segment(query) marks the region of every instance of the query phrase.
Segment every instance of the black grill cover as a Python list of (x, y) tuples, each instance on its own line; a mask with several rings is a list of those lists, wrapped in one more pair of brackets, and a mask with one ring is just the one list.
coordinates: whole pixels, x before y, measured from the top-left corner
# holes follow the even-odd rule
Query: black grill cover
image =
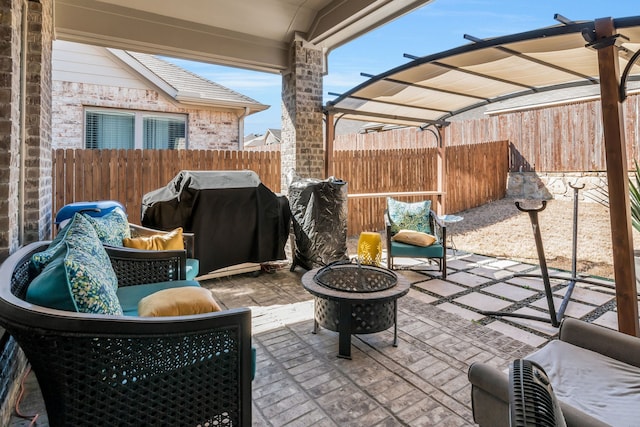
[(259, 263), (285, 259), (285, 247), (290, 229), (291, 217), (288, 201), (285, 196), (278, 196), (261, 183), (254, 171), (181, 171), (166, 187), (144, 194), (142, 201), (141, 221), (144, 226), (165, 230), (183, 227), (184, 231), (195, 233), (195, 256), (199, 259), (201, 275), (218, 269), (247, 262)]

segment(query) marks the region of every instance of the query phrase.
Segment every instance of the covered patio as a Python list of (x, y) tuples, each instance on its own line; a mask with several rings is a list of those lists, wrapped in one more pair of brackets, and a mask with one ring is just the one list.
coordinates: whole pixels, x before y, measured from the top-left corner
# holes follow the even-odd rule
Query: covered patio
[[(400, 299), (398, 306), (399, 346), (393, 348), (393, 328), (380, 333), (352, 336), (352, 360), (338, 359), (338, 333), (323, 329), (313, 335), (313, 299), (300, 285), (304, 270), (300, 268), (291, 273), (287, 265), (271, 274), (233, 276), (209, 280), (203, 283), (225, 307), (250, 307), (252, 311), (253, 342), (257, 349), (257, 371), (253, 386), (253, 426), (333, 426), (350, 425), (385, 426), (462, 426), (473, 425), (467, 370), (477, 360), (506, 370), (510, 361), (530, 353), (555, 337), (557, 330), (546, 323), (520, 319), (483, 316), (477, 311), (515, 308), (519, 310), (545, 312), (542, 280), (513, 277), (517, 272), (537, 272), (538, 266), (457, 251), (449, 254), (450, 272), (446, 281), (427, 275), (404, 270), (400, 271), (413, 285), (408, 295)], [(601, 280), (602, 286), (581, 285), (574, 291), (566, 315), (616, 329), (615, 296), (612, 281)], [(20, 407), (23, 414), (40, 414), (37, 425), (48, 426), (43, 403), (38, 394), (37, 383), (32, 373), (27, 380), (27, 389)], [(554, 294), (561, 299), (566, 283), (554, 281)], [(14, 416), (10, 426), (28, 426), (28, 421)], [(421, 260), (407, 260), (405, 267), (420, 264)]]
[[(299, 286), (303, 271), (286, 272), (286, 268), (260, 277), (239, 276), (203, 282), (225, 307), (251, 307), (253, 314), (253, 341), (257, 349), (257, 373), (253, 385), (253, 425), (311, 425), (471, 425), (470, 388), (466, 373), (471, 362), (484, 361), (504, 370), (510, 361), (546, 344), (558, 331), (548, 325), (527, 321), (521, 323), (482, 316), (480, 310), (529, 309), (542, 297), (539, 283), (514, 278), (514, 273), (536, 271), (538, 267), (470, 254), (450, 254), (448, 281), (404, 271), (413, 288), (399, 301), (399, 347), (391, 346), (392, 331), (353, 337), (353, 360), (336, 359), (337, 333), (324, 330), (312, 335), (312, 297)], [(309, 175), (322, 175), (325, 171), (317, 132), (322, 120), (320, 106), (312, 99), (315, 109), (307, 117), (296, 116), (297, 108), (311, 100), (296, 98), (307, 90), (295, 74), (307, 70), (303, 57), (312, 57), (314, 77), (321, 77), (322, 40), (344, 41), (427, 2), (388, 2), (401, 7), (381, 12), (386, 2), (369, 1), (355, 10), (344, 9), (349, 2), (319, 2), (318, 16), (328, 19), (308, 20), (309, 35), (317, 37), (318, 44), (309, 51), (308, 41), (294, 37), (293, 44), (266, 43), (271, 49), (260, 50), (266, 41), (218, 28), (218, 37), (235, 40), (235, 52), (271, 52), (273, 58), (235, 58), (227, 52), (212, 52), (203, 59), (283, 72), (283, 92), (290, 95), (288, 132), (283, 132), (287, 152), (293, 159), (293, 165), (312, 164), (305, 172)], [(592, 41), (600, 41), (603, 105), (610, 173), (609, 178), (617, 287), (611, 283), (581, 288), (574, 294), (567, 315), (619, 329), (638, 336), (638, 303), (633, 266), (624, 138), (620, 139), (620, 114), (618, 54), (613, 20), (596, 21)], [(19, 147), (25, 156), (29, 147), (16, 130), (8, 144), (12, 149), (6, 161), (12, 172), (5, 179), (11, 186), (3, 215), (9, 224), (4, 250), (9, 254), (25, 241), (42, 239), (50, 234), (50, 206), (46, 201), (51, 188), (39, 180), (49, 160), (46, 122), (48, 110), (38, 111), (37, 141), (29, 141), (37, 158), (16, 168)], [(152, 13), (139, 7), (134, 15), (127, 15), (126, 1), (86, 2), (67, 0), (58, 2), (58, 29), (65, 37), (126, 48), (136, 45), (157, 53), (174, 53), (185, 47), (171, 46), (171, 40), (193, 40), (202, 27), (195, 29), (184, 15), (181, 37), (168, 33), (169, 41), (148, 42), (144, 28), (136, 27), (130, 20), (144, 22)], [(22, 413), (43, 413), (42, 402), (38, 399), (33, 375), (29, 377), (28, 401), (21, 406)], [(366, 16), (378, 17), (366, 25), (348, 25), (349, 32), (337, 31), (354, 15), (367, 22)], [(42, 105), (46, 104), (46, 75), (36, 91)], [(119, 18), (113, 25), (99, 25), (104, 14)], [(52, 29), (52, 8), (39, 17)], [(50, 34), (40, 34), (45, 60)], [(10, 119), (21, 123), (26, 131), (27, 116), (18, 114)], [(25, 196), (37, 193), (39, 204), (26, 203)], [(167, 27), (178, 28), (162, 14), (158, 21)], [(440, 118), (412, 121), (442, 125)], [(561, 297), (564, 286), (559, 283), (553, 290)], [(213, 40), (204, 38), (202, 44), (222, 46)], [(125, 34), (112, 35), (113, 28), (126, 29)], [(11, 425), (29, 424), (14, 418)], [(47, 425), (44, 413), (37, 425)], [(312, 121), (312, 130), (305, 127), (307, 119)], [(294, 59), (291, 63), (286, 60), (292, 51)], [(93, 19), (81, 19), (83, 12)]]

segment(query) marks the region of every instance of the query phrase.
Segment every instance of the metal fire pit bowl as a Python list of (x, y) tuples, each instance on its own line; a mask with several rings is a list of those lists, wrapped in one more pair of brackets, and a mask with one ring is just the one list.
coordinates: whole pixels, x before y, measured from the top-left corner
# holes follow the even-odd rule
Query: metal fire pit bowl
[(328, 288), (340, 291), (351, 292), (376, 292), (385, 290), (391, 288), (397, 284), (398, 278), (396, 274), (392, 271), (374, 266), (349, 263), (334, 263), (320, 269), (314, 276), (314, 281), (319, 284)]
[(317, 333), (319, 326), (339, 333), (339, 348), (338, 357), (351, 359), (351, 335), (380, 332), (394, 326), (394, 338), (393, 345), (397, 347), (397, 299), (407, 294), (411, 284), (404, 278), (387, 269), (373, 266), (348, 263), (335, 263), (322, 268), (309, 271), (302, 276), (303, 287), (314, 296), (314, 326), (313, 333)]

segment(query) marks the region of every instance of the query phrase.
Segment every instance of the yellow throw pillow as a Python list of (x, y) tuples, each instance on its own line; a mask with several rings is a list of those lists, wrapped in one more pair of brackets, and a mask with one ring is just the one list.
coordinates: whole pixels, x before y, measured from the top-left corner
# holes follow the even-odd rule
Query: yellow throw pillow
[(177, 316), (199, 314), (220, 311), (221, 309), (213, 297), (211, 291), (204, 288), (193, 286), (185, 286), (187, 287), (171, 288), (156, 292), (141, 299), (138, 305), (138, 315), (142, 317)]
[(398, 231), (392, 238), (393, 241), (424, 247), (432, 245), (437, 239), (435, 236), (425, 233), (417, 231), (403, 229)]
[(126, 247), (145, 250), (184, 250), (183, 231), (182, 227), (179, 227), (169, 232), (150, 236), (131, 238), (123, 238), (123, 245)]

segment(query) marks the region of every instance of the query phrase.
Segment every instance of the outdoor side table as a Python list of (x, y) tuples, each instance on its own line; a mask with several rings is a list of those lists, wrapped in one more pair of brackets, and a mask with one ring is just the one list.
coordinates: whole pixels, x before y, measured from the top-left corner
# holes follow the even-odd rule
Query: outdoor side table
[[(460, 216), (448, 214), (446, 215), (439, 216), (439, 219), (445, 223), (445, 225), (456, 223), (462, 221), (464, 218)], [(455, 244), (453, 240), (453, 234), (452, 232), (448, 232), (447, 234), (449, 238), (450, 244), (451, 249), (454, 251), (454, 256), (456, 249)], [(445, 244), (445, 250), (446, 248), (446, 242), (444, 242)]]
[(384, 274), (391, 274), (397, 278), (394, 285), (385, 289), (377, 290), (366, 289), (361, 290), (355, 289), (341, 290), (318, 283), (315, 277), (321, 269), (313, 269), (304, 274), (302, 278), (302, 284), (305, 289), (314, 296), (314, 326), (313, 333), (317, 333), (318, 325), (339, 333), (339, 346), (338, 357), (342, 358), (351, 359), (351, 334), (366, 334), (380, 332), (394, 326), (394, 340), (393, 345), (397, 347), (397, 300), (408, 293), (411, 283), (403, 277), (389, 270), (379, 267), (351, 264), (347, 263), (342, 267), (337, 265), (337, 268), (351, 269), (356, 268), (380, 270)]

